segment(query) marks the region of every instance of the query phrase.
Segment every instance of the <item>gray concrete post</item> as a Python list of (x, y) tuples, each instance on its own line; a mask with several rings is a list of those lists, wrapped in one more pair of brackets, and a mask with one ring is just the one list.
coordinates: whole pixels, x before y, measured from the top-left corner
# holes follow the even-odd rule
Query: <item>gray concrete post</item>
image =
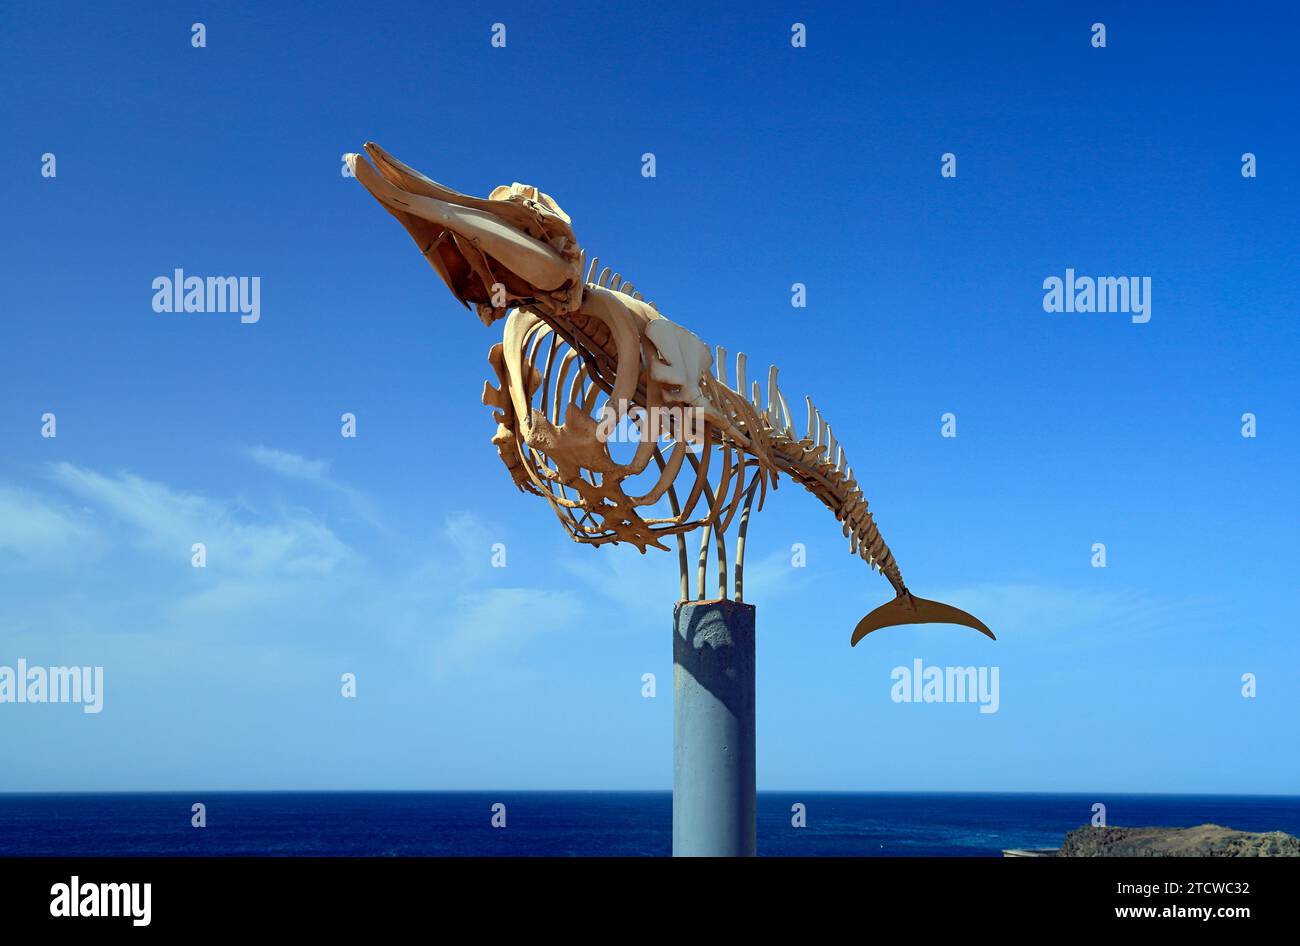
[(674, 611), (674, 721), (673, 856), (752, 856), (756, 854), (755, 825), (755, 606), (728, 600), (678, 601)]

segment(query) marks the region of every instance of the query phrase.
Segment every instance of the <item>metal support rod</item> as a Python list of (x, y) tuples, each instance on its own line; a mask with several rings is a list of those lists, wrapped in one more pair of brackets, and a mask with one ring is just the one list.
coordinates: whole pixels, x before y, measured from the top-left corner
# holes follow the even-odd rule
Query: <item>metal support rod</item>
[[(684, 534), (679, 531), (675, 535), (678, 552), (679, 575), (680, 581), (680, 595), (679, 600), (687, 600), (689, 596), (688, 563)], [(668, 493), (670, 505), (674, 518), (679, 518), (681, 511), (679, 500), (674, 486), (669, 484)], [(666, 466), (660, 450), (657, 446), (653, 456), (658, 467), (662, 473)]]
[(756, 489), (764, 473), (760, 468), (755, 474), (747, 491), (744, 502), (738, 532), (734, 570), (734, 598), (736, 602), (743, 602), (743, 577), (746, 536), (751, 508)]

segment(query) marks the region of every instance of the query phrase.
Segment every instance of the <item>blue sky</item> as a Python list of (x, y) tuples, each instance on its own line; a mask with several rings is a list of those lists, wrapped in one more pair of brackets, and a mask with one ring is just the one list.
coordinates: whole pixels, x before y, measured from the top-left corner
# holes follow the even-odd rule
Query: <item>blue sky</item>
[[(707, 4), (450, 5), (321, 3), (309, 9), (226, 3), (10, 8), (0, 50), (6, 304), (0, 346), (0, 663), (104, 665), (105, 711), (92, 717), (71, 706), (0, 705), (0, 790), (439, 788), (667, 788), (671, 781), (671, 622), (676, 556), (573, 545), (542, 501), (516, 493), (488, 441), (495, 427), (479, 400), (494, 330), (457, 306), (401, 229), (341, 168), (341, 155), (372, 139), (440, 182), (478, 196), (513, 180), (540, 185), (572, 216), (579, 240), (705, 341), (749, 352), (752, 377), (775, 361), (791, 403), (810, 392), (832, 423), (913, 590), (979, 614), (1000, 640), (951, 626), (883, 630), (850, 651), (853, 624), (893, 592), (847, 550), (836, 521), (786, 480), (751, 528), (747, 596), (759, 606), (759, 788), (1294, 793), (1300, 790), (1300, 654), (1296, 623), (1298, 214), (1292, 9), (1168, 4), (883, 5), (867, 14), (831, 5), (752, 4), (743, 15)], [(1000, 710), (890, 702), (890, 671), (919, 657), (928, 664), (1000, 667)], [(261, 319), (153, 312), (151, 281), (180, 267), (190, 274), (261, 276)], [(1042, 281), (1065, 272), (1152, 277), (1152, 316), (1044, 312)], [(208, 544), (208, 568), (190, 567), (190, 545)], [(791, 283), (808, 285), (807, 309), (790, 307)], [(357, 699), (338, 695), (343, 672), (358, 675)], [(657, 673), (659, 697), (641, 698), (641, 674)], [(339, 436), (342, 412), (356, 413), (358, 437)], [(807, 49), (789, 45), (794, 21), (807, 23)], [(57, 414), (57, 439), (39, 436), (44, 412)], [(957, 155), (957, 178), (939, 176), (942, 153)], [(1241, 674), (1258, 675), (1258, 697), (1241, 697)], [(1242, 413), (1257, 414), (1258, 437), (1241, 437)], [(507, 48), (489, 46), (495, 21), (507, 24)], [(939, 436), (944, 412), (957, 415), (957, 438)], [(1242, 153), (1257, 154), (1258, 177), (1241, 176)], [(640, 176), (642, 153), (657, 155), (657, 177)], [(489, 567), (495, 542), (507, 546), (507, 568)], [(791, 568), (791, 544), (807, 546), (807, 567)], [(1094, 542), (1107, 544), (1107, 568), (1091, 567)], [(1089, 43), (1095, 21), (1107, 24), (1107, 48)], [(195, 21), (207, 25), (206, 49), (189, 43)], [(56, 154), (57, 177), (40, 175), (45, 152)]]

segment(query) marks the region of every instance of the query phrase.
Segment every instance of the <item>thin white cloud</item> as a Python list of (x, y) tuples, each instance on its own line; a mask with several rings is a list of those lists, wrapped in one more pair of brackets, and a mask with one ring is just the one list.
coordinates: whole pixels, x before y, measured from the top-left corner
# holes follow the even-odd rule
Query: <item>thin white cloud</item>
[[(60, 611), (39, 610), (32, 601), (0, 601), (0, 622), (11, 628), (77, 628), (91, 640), (127, 628), (147, 638), (156, 633), (192, 641), (218, 634), (236, 648), (229, 629), (238, 627), (241, 640), (277, 639), (285, 647), (348, 649), (380, 642), (436, 676), (496, 673), (526, 665), (515, 658), (521, 645), (549, 634), (572, 634), (585, 625), (585, 589), (529, 586), (523, 566), (511, 558), (509, 572), (491, 568), (492, 544), (506, 539), (469, 512), (448, 516), (441, 531), (443, 543), (417, 545), (427, 554), (406, 563), (376, 563), (344, 543), (320, 514), (294, 506), (263, 510), (242, 500), (187, 492), (131, 472), (104, 473), (62, 461), (49, 466), (49, 480), (76, 500), (70, 503), (0, 484), (0, 513), (6, 526), (0, 552), (15, 551), (28, 558), (80, 549), (92, 535), (107, 549), (134, 549), (143, 556), (127, 564), (133, 580), (93, 587), (94, 599), (59, 597)], [(291, 454), (262, 457), (301, 479), (325, 474), (324, 465), (297, 464)], [(190, 569), (193, 543), (206, 545), (206, 569)], [(84, 564), (84, 555), (67, 556)]]
[(286, 478), (302, 480), (337, 489), (336, 484), (328, 479), (329, 462), (325, 460), (309, 460), (296, 453), (262, 446), (257, 446), (246, 450), (246, 455), (256, 463)]
[(87, 553), (102, 544), (102, 539), (82, 511), (54, 504), (32, 493), (4, 484), (0, 485), (0, 562), (13, 557), (26, 562), (46, 566), (56, 564), (61, 560), (83, 563)]
[(128, 540), (138, 547), (187, 560), (194, 542), (206, 545), (207, 566), (218, 571), (272, 577), (276, 574), (329, 573), (353, 556), (350, 550), (324, 523), (304, 509), (284, 508), (271, 517), (257, 518), (240, 504), (177, 491), (163, 484), (124, 472), (111, 477), (64, 462), (52, 466), (52, 479), (96, 509), (129, 527)]
[(488, 660), (494, 660), (538, 636), (561, 632), (577, 632), (587, 624), (581, 596), (570, 590), (558, 590), (524, 587), (487, 588), (459, 596), (438, 617), (442, 632), (434, 641), (434, 655), (437, 670), (441, 675), (451, 671), (483, 671)]
[(795, 567), (792, 563), (792, 551), (778, 548), (760, 557), (755, 557), (752, 552), (747, 552), (743, 575), (743, 580), (745, 600), (756, 604), (783, 599), (807, 589), (806, 571)]
[(1025, 583), (998, 583), (937, 590), (931, 597), (960, 608), (979, 617), (1002, 639), (1013, 637), (1028, 642), (1076, 643), (1094, 649), (1106, 641), (1160, 633), (1184, 628), (1188, 618), (1217, 606), (1212, 598), (1171, 598), (1129, 589), (1091, 588)]
[[(451, 546), (465, 570), (470, 573), (480, 573), (490, 565), (494, 545), (502, 540), (500, 535), (494, 536), (484, 522), (476, 515), (466, 512), (460, 512), (448, 517), (444, 524), (443, 535)], [(507, 550), (507, 566), (509, 562)]]
[(330, 462), (322, 459), (311, 460), (293, 452), (259, 445), (242, 451), (244, 455), (255, 463), (286, 479), (309, 483), (322, 489), (334, 492), (347, 500), (356, 515), (370, 525), (385, 531), (369, 498), (361, 492), (337, 481), (329, 475)]

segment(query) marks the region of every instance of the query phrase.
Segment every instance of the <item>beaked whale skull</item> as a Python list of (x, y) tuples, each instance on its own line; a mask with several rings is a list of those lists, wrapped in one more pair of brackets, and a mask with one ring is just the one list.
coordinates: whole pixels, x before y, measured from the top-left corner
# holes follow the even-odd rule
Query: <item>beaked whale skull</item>
[(363, 147), (374, 166), (359, 153), (347, 156), (355, 177), (408, 231), (425, 257), (463, 305), (474, 304), (483, 323), (490, 324), (511, 308), (524, 304), (559, 313), (575, 310), (580, 305), (583, 287), (583, 255), (572, 229), (570, 218), (550, 196), (533, 187), (517, 183), (495, 188), (486, 200), (465, 195), (433, 181), (370, 142)]

